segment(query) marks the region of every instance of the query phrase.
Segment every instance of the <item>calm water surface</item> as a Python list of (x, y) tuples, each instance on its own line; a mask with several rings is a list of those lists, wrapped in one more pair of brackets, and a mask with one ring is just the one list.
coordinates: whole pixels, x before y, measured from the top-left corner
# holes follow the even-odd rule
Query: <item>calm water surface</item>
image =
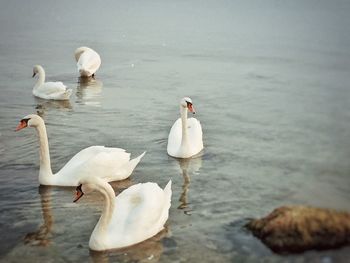
[[(350, 4), (346, 1), (217, 1), (46, 1), (2, 1), (0, 12), (0, 71), (1, 75), (0, 118), (0, 261), (5, 262), (156, 262), (240, 262), (244, 261), (345, 262), (350, 256), (350, 248), (319, 252), (313, 251), (299, 255), (276, 255), (242, 228), (247, 218), (263, 216), (279, 205), (304, 204), (350, 211), (350, 94), (349, 90), (350, 76)], [(102, 145), (126, 148), (134, 157), (147, 149), (147, 154), (129, 180), (112, 184), (117, 193), (134, 183), (152, 181), (164, 187), (169, 179), (173, 180), (172, 206), (166, 229), (154, 238), (129, 249), (104, 253), (91, 253), (88, 248), (88, 240), (101, 212), (101, 198), (97, 193), (88, 195), (77, 204), (72, 203), (74, 188), (38, 187), (38, 143), (33, 128), (14, 133), (14, 129), (21, 117), (36, 112), (46, 120), (53, 170), (57, 171), (77, 152), (90, 145)], [(172, 124), (179, 116), (179, 99), (185, 95), (192, 98), (204, 131), (205, 152), (197, 159), (179, 161), (166, 155), (167, 136)], [(33, 64), (43, 64), (48, 80), (62, 81), (75, 91), (69, 102), (53, 102), (33, 98), (31, 91), (35, 81), (31, 77)], [(92, 82), (79, 82), (72, 52), (82, 44), (96, 49), (102, 57), (102, 67)]]

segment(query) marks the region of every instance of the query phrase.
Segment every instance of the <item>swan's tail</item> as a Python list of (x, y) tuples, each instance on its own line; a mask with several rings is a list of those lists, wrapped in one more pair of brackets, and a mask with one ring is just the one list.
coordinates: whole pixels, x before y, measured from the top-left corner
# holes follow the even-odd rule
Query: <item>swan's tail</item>
[(58, 100), (69, 100), (70, 97), (72, 93), (72, 89), (66, 89), (63, 93), (59, 94), (58, 98), (57, 96), (53, 99)]
[(72, 93), (72, 89), (66, 89), (66, 92), (64, 93), (64, 97), (68, 100), (70, 97)]
[(143, 157), (146, 153), (146, 151), (142, 153), (142, 154), (135, 158), (131, 160), (130, 161), (129, 163), (130, 175), (132, 172)]
[(135, 158), (131, 160), (124, 165), (120, 168), (118, 170), (116, 174), (115, 174), (118, 178), (118, 180), (122, 180), (128, 178), (131, 174), (142, 158), (146, 153), (146, 151), (142, 153), (142, 154)]
[(171, 198), (172, 192), (171, 188), (172, 182), (170, 179), (169, 181), (165, 187), (164, 190), (164, 192), (166, 196), (165, 200), (169, 200), (171, 203)]
[(160, 220), (162, 228), (169, 216), (169, 210), (171, 206), (171, 200), (172, 192), (171, 188), (172, 182), (170, 179), (169, 181), (165, 187), (163, 191), (164, 191), (163, 208), (162, 217), (161, 215)]

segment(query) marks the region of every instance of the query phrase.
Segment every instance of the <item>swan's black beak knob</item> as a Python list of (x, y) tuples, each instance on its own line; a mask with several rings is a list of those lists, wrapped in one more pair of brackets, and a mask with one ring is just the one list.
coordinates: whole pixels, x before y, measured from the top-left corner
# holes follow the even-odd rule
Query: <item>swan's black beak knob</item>
[(82, 190), (82, 184), (80, 184), (76, 189), (76, 195), (74, 200), (73, 201), (73, 202), (77, 202), (84, 194)]

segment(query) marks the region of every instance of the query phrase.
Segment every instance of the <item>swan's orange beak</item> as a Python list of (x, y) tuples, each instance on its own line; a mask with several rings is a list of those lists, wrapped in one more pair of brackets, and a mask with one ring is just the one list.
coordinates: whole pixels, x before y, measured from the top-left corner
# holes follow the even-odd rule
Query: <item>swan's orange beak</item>
[(27, 122), (23, 120), (22, 119), (16, 128), (15, 131), (18, 131), (22, 129), (27, 127)]
[(195, 114), (195, 110), (193, 106), (193, 104), (189, 103), (188, 102), (187, 108), (188, 106), (188, 110), (194, 114)]
[(73, 202), (77, 202), (84, 194), (82, 191), (81, 187), (82, 187), (81, 183), (76, 189), (76, 193), (75, 198), (73, 201)]

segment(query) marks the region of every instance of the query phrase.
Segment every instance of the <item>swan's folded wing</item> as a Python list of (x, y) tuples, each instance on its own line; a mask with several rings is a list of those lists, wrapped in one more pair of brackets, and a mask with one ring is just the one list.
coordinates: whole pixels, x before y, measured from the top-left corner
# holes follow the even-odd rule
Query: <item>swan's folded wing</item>
[(84, 149), (79, 152), (72, 157), (60, 171), (60, 173), (64, 173), (67, 171), (71, 172), (73, 169), (77, 169), (82, 166), (81, 165), (85, 163), (92, 158), (98, 156), (98, 154), (103, 153), (109, 153), (107, 154), (113, 153), (117, 154), (118, 153), (122, 153), (127, 154), (124, 149), (118, 148), (111, 148), (103, 146), (91, 146), (89, 147)]
[(107, 181), (111, 181), (114, 177), (115, 171), (126, 163), (130, 161), (130, 153), (123, 151), (103, 151), (93, 156), (84, 162), (80, 164), (80, 166), (76, 168), (76, 174), (78, 174), (82, 177), (98, 177), (103, 179)]
[(99, 68), (101, 63), (100, 56), (95, 52), (91, 50), (87, 50), (89, 51), (85, 51), (80, 57), (77, 63), (78, 70), (82, 69), (93, 73)]
[(43, 93), (47, 95), (51, 95), (57, 93), (61, 93), (65, 92), (67, 87), (61, 82), (44, 82), (40, 87), (39, 86), (37, 90), (39, 93)]
[(155, 183), (136, 184), (129, 188), (116, 197), (116, 208), (112, 218), (113, 223), (109, 228), (109, 232), (112, 233), (115, 240), (126, 245), (142, 241), (156, 234), (163, 229), (164, 224), (168, 217), (168, 211), (170, 207), (171, 192), (165, 192)]
[(181, 118), (177, 119), (179, 120), (176, 120), (171, 129), (169, 133), (168, 139), (167, 152), (170, 154), (175, 153), (179, 148), (181, 143), (182, 135), (182, 127)]
[(202, 149), (203, 147), (202, 132), (202, 128), (200, 122), (195, 118), (189, 118), (188, 121), (188, 134), (191, 141), (191, 144), (194, 149)]

